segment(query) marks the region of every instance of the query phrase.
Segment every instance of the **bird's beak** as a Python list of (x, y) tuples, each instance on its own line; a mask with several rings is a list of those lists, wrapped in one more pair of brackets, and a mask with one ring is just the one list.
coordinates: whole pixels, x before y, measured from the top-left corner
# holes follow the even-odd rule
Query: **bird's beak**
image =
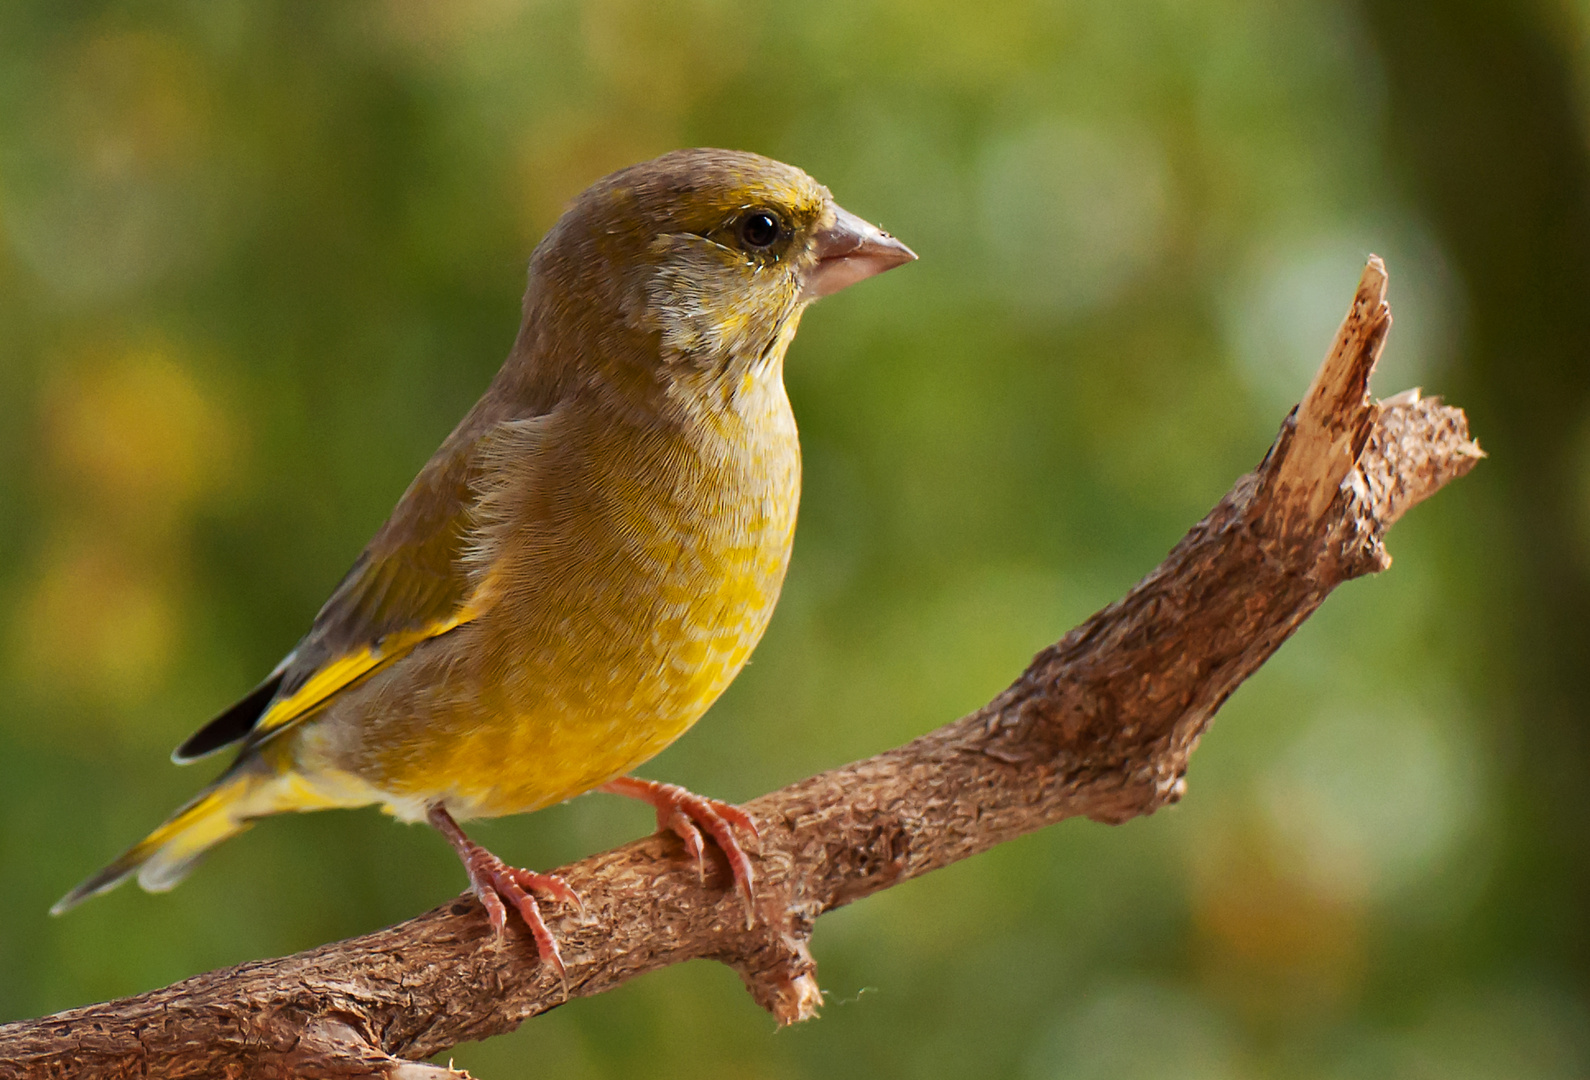
[(916, 259), (915, 253), (884, 231), (840, 207), (834, 206), (834, 222), (817, 232), (814, 243), (815, 263), (807, 273), (802, 293), (802, 300), (810, 301), (832, 294), (855, 283)]

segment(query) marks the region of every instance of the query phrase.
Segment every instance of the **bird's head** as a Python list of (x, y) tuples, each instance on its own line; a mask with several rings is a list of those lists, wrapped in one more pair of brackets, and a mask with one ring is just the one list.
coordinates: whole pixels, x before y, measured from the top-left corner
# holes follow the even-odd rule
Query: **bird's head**
[(665, 391), (680, 384), (731, 388), (764, 371), (776, 371), (803, 309), (809, 302), (917, 257), (899, 241), (835, 204), (828, 190), (798, 168), (750, 153), (695, 148), (677, 151), (614, 173), (583, 191), (538, 247), (532, 259), (521, 349), (575, 377), (595, 377), (630, 394)]

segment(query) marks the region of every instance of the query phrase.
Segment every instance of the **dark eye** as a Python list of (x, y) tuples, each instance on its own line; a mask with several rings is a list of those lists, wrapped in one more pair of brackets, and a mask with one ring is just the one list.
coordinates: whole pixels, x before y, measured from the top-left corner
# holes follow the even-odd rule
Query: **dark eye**
[(747, 247), (754, 249), (765, 249), (773, 245), (779, 238), (782, 231), (779, 219), (768, 211), (753, 211), (745, 216), (740, 223), (739, 234), (742, 241)]

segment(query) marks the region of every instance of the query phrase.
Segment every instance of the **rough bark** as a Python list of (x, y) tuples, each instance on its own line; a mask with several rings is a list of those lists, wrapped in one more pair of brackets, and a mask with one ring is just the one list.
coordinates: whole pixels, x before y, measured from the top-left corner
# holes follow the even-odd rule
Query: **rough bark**
[(571, 998), (597, 995), (645, 972), (692, 958), (712, 957), (737, 969), (755, 999), (785, 1024), (814, 1016), (821, 1002), (808, 943), (818, 915), (1069, 816), (1119, 823), (1181, 798), (1188, 758), (1219, 706), (1341, 582), (1389, 566), (1383, 534), (1407, 509), (1471, 468), (1481, 455), (1461, 411), (1412, 391), (1378, 404), (1367, 395), (1368, 379), (1389, 327), (1384, 267), (1372, 258), (1331, 352), (1266, 457), (1128, 594), (1040, 653), (1015, 683), (978, 711), (889, 752), (799, 782), (745, 805), (761, 826), (755, 922), (749, 927), (720, 856), (701, 881), (676, 840), (656, 835), (558, 870), (584, 898), (588, 917), (552, 919), (567, 967), (567, 985), (537, 961), (534, 944), (514, 920), (502, 942), (492, 940), (478, 903), (469, 895), (397, 926), (292, 956), (208, 973), (142, 995), (0, 1027), (0, 1077), (445, 1076), (450, 1070), (413, 1063), (459, 1043), (501, 1033)]

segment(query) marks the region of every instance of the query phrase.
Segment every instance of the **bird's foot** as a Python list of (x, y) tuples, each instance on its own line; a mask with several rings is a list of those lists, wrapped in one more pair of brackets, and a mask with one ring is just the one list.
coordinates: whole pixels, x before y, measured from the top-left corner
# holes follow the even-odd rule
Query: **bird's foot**
[(535, 940), (540, 960), (549, 965), (566, 981), (565, 968), (555, 939), (545, 924), (535, 897), (536, 893), (576, 908), (584, 916), (583, 904), (576, 892), (560, 877), (509, 866), (486, 849), (470, 840), (442, 805), (437, 804), (428, 811), (428, 821), (448, 839), (466, 868), (473, 891), (485, 908), (490, 925), (498, 939), (504, 934), (507, 917), (506, 902), (517, 910)]
[(759, 839), (759, 831), (750, 816), (733, 804), (695, 794), (678, 785), (621, 776), (603, 785), (601, 790), (645, 801), (655, 807), (658, 829), (671, 831), (680, 837), (688, 854), (696, 861), (699, 873), (704, 874), (702, 829), (711, 836), (726, 857), (745, 908), (748, 926), (754, 925), (753, 887), (754, 879), (751, 863), (735, 836), (734, 828), (738, 828)]

